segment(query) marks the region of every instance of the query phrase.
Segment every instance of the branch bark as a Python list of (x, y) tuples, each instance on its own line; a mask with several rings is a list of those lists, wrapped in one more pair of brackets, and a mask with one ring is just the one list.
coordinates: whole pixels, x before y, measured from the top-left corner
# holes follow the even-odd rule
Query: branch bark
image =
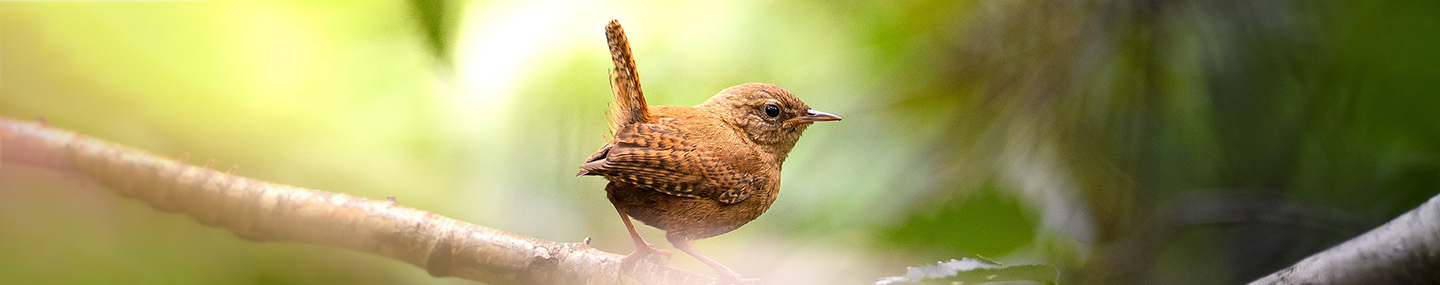
[(560, 243), (519, 235), (468, 223), (399, 205), (393, 201), (379, 201), (346, 195), (260, 181), (194, 166), (147, 152), (52, 128), (36, 123), (0, 118), (0, 168), (9, 163), (42, 167), (87, 177), (127, 198), (140, 200), (161, 211), (186, 215), (205, 225), (225, 229), (244, 239), (257, 242), (294, 242), (330, 246), (375, 254), (403, 261), (422, 268), (435, 277), (451, 276), (498, 284), (705, 284), (714, 279), (696, 273), (659, 264), (642, 262), (622, 275), (618, 269), (621, 256), (593, 249), (582, 243)]
[(1422, 205), (1379, 227), (1336, 246), (1306, 258), (1292, 266), (1251, 282), (1251, 285), (1266, 284), (1440, 284), (1440, 194)]

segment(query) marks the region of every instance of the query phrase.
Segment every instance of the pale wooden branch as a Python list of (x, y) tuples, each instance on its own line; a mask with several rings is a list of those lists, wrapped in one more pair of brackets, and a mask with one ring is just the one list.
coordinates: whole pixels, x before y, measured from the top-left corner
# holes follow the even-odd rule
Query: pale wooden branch
[(714, 280), (696, 273), (644, 261), (621, 277), (618, 267), (621, 256), (593, 249), (582, 243), (559, 243), (510, 233), (464, 222), (403, 206), (391, 201), (381, 201), (260, 181), (194, 166), (143, 151), (44, 126), (39, 123), (0, 118), (0, 168), (18, 164), (47, 168), (86, 177), (125, 197), (143, 201), (158, 210), (186, 215), (205, 225), (229, 230), (243, 239), (259, 242), (294, 242), (330, 246), (371, 253), (410, 263), (437, 277), (451, 276), (498, 284), (622, 284), (706, 284)]
[(1440, 194), (1422, 205), (1379, 227), (1334, 247), (1308, 257), (1293, 265), (1252, 282), (1252, 285), (1265, 284), (1440, 284)]

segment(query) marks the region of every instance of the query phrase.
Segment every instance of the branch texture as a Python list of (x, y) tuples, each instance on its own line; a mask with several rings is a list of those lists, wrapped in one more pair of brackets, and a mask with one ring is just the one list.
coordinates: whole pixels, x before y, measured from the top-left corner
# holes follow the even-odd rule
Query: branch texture
[(1379, 227), (1334, 247), (1308, 257), (1296, 264), (1250, 283), (1251, 285), (1266, 284), (1431, 284), (1440, 283), (1440, 196), (1436, 196), (1420, 206)]
[(385, 256), (415, 265), (438, 277), (452, 276), (496, 284), (628, 284), (707, 284), (713, 279), (696, 273), (658, 264), (641, 262), (622, 276), (619, 272), (620, 256), (590, 248), (586, 244), (552, 242), (479, 226), (399, 205), (393, 201), (378, 201), (341, 194), (270, 183), (194, 166), (143, 151), (47, 127), (42, 124), (0, 118), (0, 167), (19, 164), (46, 168), (87, 177), (127, 198), (140, 200), (158, 210), (186, 215), (205, 225), (225, 229), (244, 239), (259, 242), (295, 242), (338, 247)]

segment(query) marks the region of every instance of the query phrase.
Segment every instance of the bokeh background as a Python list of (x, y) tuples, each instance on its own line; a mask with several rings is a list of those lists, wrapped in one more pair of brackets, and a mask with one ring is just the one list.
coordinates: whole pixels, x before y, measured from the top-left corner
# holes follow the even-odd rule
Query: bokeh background
[[(777, 284), (864, 284), (933, 261), (982, 256), (1006, 263), (1055, 263), (1065, 284), (1202, 284), (1246, 282), (1379, 225), (1440, 191), (1440, 1), (1063, 1), (1029, 0), (899, 1), (724, 1), (713, 3), (662, 1), (257, 1), (180, 2), (0, 2), (0, 117), (45, 120), (49, 125), (171, 156), (188, 153), (192, 164), (240, 165), (241, 176), (377, 199), (394, 194), (401, 204), (474, 223), (549, 240), (572, 242), (591, 237), (595, 248), (622, 254), (633, 249), (595, 177), (572, 177), (581, 161), (605, 142), (608, 56), (601, 28), (612, 17), (622, 20), (635, 50), (641, 79), (651, 104), (694, 105), (732, 84), (763, 81), (784, 87), (814, 107), (846, 118), (810, 127), (786, 164), (781, 197), (766, 215), (735, 232), (695, 243), (698, 249), (743, 274)], [(0, 166), (0, 284), (474, 284), (461, 279), (429, 277), (423, 270), (386, 258), (318, 246), (251, 243), (178, 215), (161, 213), (75, 177), (17, 165)], [(669, 263), (706, 274), (714, 273), (688, 256), (678, 255)], [(666, 249), (662, 232), (644, 226), (641, 234)]]

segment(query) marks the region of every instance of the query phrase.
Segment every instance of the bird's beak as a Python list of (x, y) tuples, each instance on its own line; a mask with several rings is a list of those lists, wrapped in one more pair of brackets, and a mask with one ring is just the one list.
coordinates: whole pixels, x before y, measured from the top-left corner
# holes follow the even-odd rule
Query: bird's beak
[(842, 118), (838, 116), (824, 112), (812, 109), (807, 110), (807, 114), (799, 117), (800, 120), (806, 122), (829, 121), (840, 121)]

